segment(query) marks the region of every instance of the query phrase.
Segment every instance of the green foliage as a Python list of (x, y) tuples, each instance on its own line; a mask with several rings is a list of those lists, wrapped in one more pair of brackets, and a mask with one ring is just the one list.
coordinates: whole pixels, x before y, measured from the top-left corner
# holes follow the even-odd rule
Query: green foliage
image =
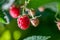
[(11, 35), (9, 30), (6, 30), (2, 35), (1, 40), (11, 40)]
[(5, 18), (0, 17), (0, 22), (5, 24), (7, 22), (3, 19)]
[(24, 39), (25, 40), (46, 40), (52, 37), (50, 36), (31, 36)]
[(57, 20), (60, 20), (60, 2), (57, 2), (57, 6), (56, 4), (57, 7), (56, 11), (57, 9), (56, 14), (57, 15), (55, 15)]
[(0, 23), (0, 35), (5, 29), (4, 24)]
[(19, 31), (14, 31), (13, 36), (15, 40), (18, 40), (21, 36), (21, 32)]
[[(43, 12), (44, 14), (43, 14), (44, 16), (41, 17), (41, 19), (39, 18), (40, 21), (40, 24), (35, 28), (33, 26), (30, 26), (30, 28), (28, 30), (25, 31), (23, 31), (22, 30), (18, 28), (17, 23), (16, 23), (16, 19), (12, 20), (11, 23), (5, 26), (6, 27), (6, 30), (2, 33), (2, 36), (0, 37), (0, 40), (12, 40), (11, 36), (12, 34), (10, 34), (12, 32), (13, 33), (13, 39), (18, 40), (18, 39), (31, 40), (33, 39), (33, 40), (45, 40), (48, 39), (51, 36), (53, 36), (51, 37), (51, 40), (54, 40), (55, 39), (55, 40), (60, 40), (59, 36), (60, 37), (60, 32), (58, 32), (55, 24), (53, 24), (53, 22), (52, 22), (53, 20), (51, 21), (51, 19), (54, 19), (54, 17), (53, 16), (55, 15), (55, 12), (57, 12), (55, 10), (58, 10), (59, 11), (60, 10), (60, 3), (57, 4), (57, 5), (54, 5), (54, 4), (49, 4), (49, 3), (56, 2), (57, 0), (31, 0), (30, 3), (27, 5), (28, 8), (33, 8), (36, 9), (36, 15), (40, 15), (40, 12), (37, 10), (38, 7), (47, 5), (46, 8), (49, 6), (49, 8), (53, 9), (53, 11), (52, 10), (48, 10), (47, 11), (45, 10), (45, 12)], [(6, 20), (4, 18), (5, 15), (3, 14), (3, 12), (1, 11), (2, 9), (0, 11), (0, 21), (1, 23), (6, 23)], [(15, 2), (17, 5), (24, 4), (24, 2), (25, 0), (17, 0)], [(48, 24), (44, 24), (45, 22), (48, 22), (48, 20), (50, 20)], [(53, 8), (55, 8), (55, 6), (57, 6), (58, 5), (58, 8), (55, 9), (55, 10)], [(51, 17), (52, 18), (47, 20), (46, 18)], [(4, 30), (4, 27), (1, 27), (1, 25), (0, 25), (0, 28), (2, 28)], [(31, 36), (31, 35), (38, 35), (38, 36)], [(39, 36), (39, 35), (44, 35), (44, 36)], [(41, 22), (41, 20), (44, 21), (44, 22)], [(20, 30), (20, 31), (17, 31), (17, 29)], [(54, 13), (53, 11), (55, 11)], [(8, 31), (7, 29), (9, 29)], [(48, 36), (49, 34), (50, 36)], [(49, 15), (49, 16), (46, 16)], [(52, 8), (52, 7), (54, 7)], [(42, 23), (44, 23), (42, 24)], [(10, 31), (12, 31), (10, 32)], [(20, 32), (20, 31), (22, 31)], [(15, 21), (14, 20), (15, 20)], [(50, 23), (51, 22), (51, 23)], [(15, 30), (16, 30), (16, 31)], [(1, 32), (1, 31), (0, 31)], [(46, 36), (47, 35), (47, 36)]]
[(58, 0), (31, 0), (29, 4), (28, 5), (29, 8), (34, 8), (35, 9), (41, 6), (44, 6), (46, 4), (57, 1)]
[(5, 0), (0, 0), (0, 6), (2, 6), (4, 4)]
[(0, 9), (0, 22), (5, 24), (6, 22), (5, 17), (4, 19), (5, 14), (4, 16), (2, 9)]

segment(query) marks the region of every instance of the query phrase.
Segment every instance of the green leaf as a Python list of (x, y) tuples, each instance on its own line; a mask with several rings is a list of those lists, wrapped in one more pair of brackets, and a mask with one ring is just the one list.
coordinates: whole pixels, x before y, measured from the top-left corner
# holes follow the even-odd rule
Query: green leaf
[(0, 33), (2, 33), (5, 29), (4, 24), (0, 23)]
[(0, 17), (0, 22), (5, 24), (6, 22), (6, 20), (4, 18)]
[(19, 31), (14, 31), (13, 36), (15, 40), (18, 40), (21, 36), (21, 32)]
[(5, 2), (7, 0), (0, 0), (0, 6), (2, 6)]
[(31, 36), (24, 39), (25, 40), (46, 40), (52, 37), (50, 36)]
[(60, 20), (60, 2), (58, 2), (57, 4), (57, 8), (56, 11), (57, 9), (56, 14), (55, 16), (57, 21)]
[(58, 1), (56, 0), (40, 0), (42, 1), (38, 0), (30, 0), (30, 3), (28, 5), (29, 8), (34, 8), (35, 9), (42, 5), (43, 5), (53, 2)]
[(11, 35), (9, 30), (6, 30), (2, 35), (1, 40), (11, 40)]
[(58, 2), (53, 2), (49, 3), (43, 6), (46, 8), (49, 8), (54, 11), (57, 12), (57, 6)]
[(0, 17), (4, 17), (5, 15), (3, 13), (2, 9), (0, 9)]
[(22, 6), (19, 4), (24, 4), (24, 1), (26, 0), (18, 0), (20, 1), (16, 0), (15, 1), (15, 5), (20, 6), (18, 5)]
[(2, 9), (0, 9), (0, 23), (4, 23), (5, 25), (6, 21), (4, 18), (5, 14), (4, 16)]

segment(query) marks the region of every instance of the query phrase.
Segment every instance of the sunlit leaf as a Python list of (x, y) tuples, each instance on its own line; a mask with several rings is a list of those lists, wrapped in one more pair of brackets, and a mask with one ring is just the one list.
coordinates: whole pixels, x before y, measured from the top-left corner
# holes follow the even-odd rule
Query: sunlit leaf
[(2, 35), (1, 40), (11, 40), (11, 35), (9, 30), (6, 30)]
[(14, 31), (13, 36), (15, 40), (18, 40), (21, 36), (21, 32), (19, 31)]
[(6, 22), (4, 18), (0, 17), (0, 22), (5, 24)]
[(2, 33), (5, 29), (4, 24), (0, 23), (0, 33)]

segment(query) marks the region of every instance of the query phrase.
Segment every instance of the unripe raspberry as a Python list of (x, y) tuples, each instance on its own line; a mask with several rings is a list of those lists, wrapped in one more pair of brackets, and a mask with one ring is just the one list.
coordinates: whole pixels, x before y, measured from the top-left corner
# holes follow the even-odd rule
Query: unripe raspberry
[(38, 26), (39, 22), (40, 21), (36, 18), (34, 19), (32, 19), (30, 20), (33, 26), (36, 27)]
[(57, 24), (58, 29), (60, 30), (60, 21), (56, 22)]
[(45, 8), (42, 6), (37, 9), (41, 12), (44, 12)]

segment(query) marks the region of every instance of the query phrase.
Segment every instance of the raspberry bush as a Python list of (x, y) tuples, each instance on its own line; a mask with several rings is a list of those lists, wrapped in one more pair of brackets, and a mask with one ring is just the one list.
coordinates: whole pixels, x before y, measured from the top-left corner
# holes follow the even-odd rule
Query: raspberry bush
[[(31, 39), (36, 40), (41, 40), (39, 39), (44, 40), (60, 40), (60, 0), (56, 1), (58, 0), (0, 0), (0, 40), (5, 40), (3, 39), (8, 40), (27, 40)], [(48, 36), (50, 36), (50, 39), (48, 39)]]

